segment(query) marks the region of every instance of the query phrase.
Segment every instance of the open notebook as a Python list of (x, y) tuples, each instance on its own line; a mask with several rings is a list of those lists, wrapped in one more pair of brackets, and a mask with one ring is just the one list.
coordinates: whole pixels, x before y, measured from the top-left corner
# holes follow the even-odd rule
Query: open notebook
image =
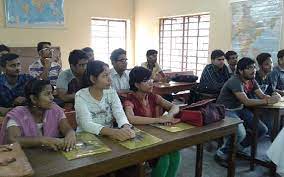
[(125, 147), (129, 149), (134, 149), (141, 148), (155, 144), (161, 141), (163, 141), (162, 140), (154, 136), (139, 129), (135, 128), (134, 128), (136, 135), (136, 137), (132, 139), (121, 142), (118, 143)]
[(62, 152), (65, 157), (69, 160), (71, 160), (88, 156), (98, 154), (108, 152), (112, 150), (108, 147), (98, 139), (95, 135), (89, 133), (83, 132), (77, 133), (77, 138), (76, 149), (73, 150), (69, 152)]

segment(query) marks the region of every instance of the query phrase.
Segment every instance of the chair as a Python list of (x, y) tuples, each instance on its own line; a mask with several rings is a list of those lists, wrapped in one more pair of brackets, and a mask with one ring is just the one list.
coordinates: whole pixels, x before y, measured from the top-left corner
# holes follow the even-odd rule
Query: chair
[(71, 127), (75, 130), (77, 129), (76, 113), (74, 110), (73, 110), (66, 110), (64, 111), (67, 119)]

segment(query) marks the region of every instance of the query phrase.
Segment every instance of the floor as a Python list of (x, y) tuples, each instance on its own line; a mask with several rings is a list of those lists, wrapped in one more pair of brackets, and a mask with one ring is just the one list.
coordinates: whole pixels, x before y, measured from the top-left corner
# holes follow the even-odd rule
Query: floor
[[(227, 169), (217, 164), (214, 160), (214, 156), (217, 146), (218, 145), (214, 142), (212, 143), (207, 143), (205, 146), (203, 160), (203, 177), (226, 177), (227, 175)], [(195, 147), (192, 147), (181, 150), (182, 158), (182, 162), (179, 170), (178, 177), (194, 177), (195, 171)], [(235, 177), (269, 177), (269, 171), (266, 167), (256, 166), (256, 167), (254, 171), (250, 171), (249, 168), (249, 162), (247, 161), (242, 160), (238, 159), (237, 161), (236, 159), (236, 172)], [(261, 140), (258, 147), (258, 157), (261, 158), (268, 159), (265, 155), (265, 153), (270, 144), (269, 139), (270, 138), (266, 137)]]

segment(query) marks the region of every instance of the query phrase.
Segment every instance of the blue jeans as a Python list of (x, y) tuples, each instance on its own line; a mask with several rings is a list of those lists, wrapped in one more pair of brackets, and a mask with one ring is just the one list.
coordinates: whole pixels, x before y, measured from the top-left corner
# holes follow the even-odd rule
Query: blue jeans
[[(237, 136), (237, 146), (247, 147), (251, 144), (251, 140), (249, 134), (248, 136), (246, 132), (246, 128), (248, 129), (252, 129), (253, 125), (253, 116), (254, 116), (252, 112), (245, 108), (244, 109), (235, 111), (226, 111), (226, 115), (227, 117), (240, 119), (244, 121), (244, 123), (238, 125)], [(229, 146), (231, 139), (227, 137), (225, 138), (225, 142), (221, 148), (217, 150), (217, 155), (221, 154), (219, 153), (227, 154), (229, 150)], [(258, 137), (264, 136), (268, 131), (268, 130), (264, 123), (260, 121), (257, 127), (258, 135)]]

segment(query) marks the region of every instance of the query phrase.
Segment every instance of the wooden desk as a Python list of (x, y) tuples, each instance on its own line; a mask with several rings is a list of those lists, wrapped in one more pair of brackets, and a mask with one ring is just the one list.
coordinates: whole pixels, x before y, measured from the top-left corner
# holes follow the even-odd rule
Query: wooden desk
[(272, 123), (271, 142), (272, 141), (275, 139), (279, 132), (281, 127), (281, 117), (284, 116), (284, 102), (280, 102), (272, 105), (258, 106), (253, 108), (254, 114), (252, 134), (252, 139), (253, 139), (251, 147), (250, 164), (250, 169), (253, 171), (256, 163), (271, 169), (272, 175), (275, 176), (276, 174), (276, 168), (274, 164), (269, 162), (268, 163), (258, 159), (256, 159), (257, 149), (257, 141), (258, 137), (257, 132), (257, 126), (259, 121), (259, 117), (261, 113), (262, 110), (269, 110), (271, 113), (272, 121), (271, 119)]
[(165, 83), (157, 82), (159, 83), (154, 83), (153, 92), (153, 93), (161, 95), (169, 94), (174, 93), (181, 91), (189, 90), (194, 86), (196, 85), (195, 81), (194, 83), (180, 82), (176, 82), (170, 81), (169, 83)]
[(133, 150), (129, 150), (123, 147), (107, 138), (100, 137), (101, 140), (113, 150), (111, 152), (95, 156), (91, 156), (84, 158), (68, 161), (58, 152), (44, 152), (44, 150), (36, 149), (29, 149), (25, 151), (35, 172), (35, 177), (92, 177), (106, 174), (116, 170), (140, 163), (155, 158), (173, 151), (182, 149), (193, 145), (197, 145), (196, 171), (195, 176), (200, 177), (202, 176), (202, 165), (203, 147), (202, 143), (228, 135), (232, 137), (233, 141), (230, 145), (231, 149), (229, 161), (228, 177), (234, 177), (235, 171), (235, 165), (234, 161), (235, 155), (235, 148), (237, 125), (242, 122), (240, 120), (228, 118), (222, 121), (203, 127), (198, 127), (177, 133), (172, 133), (150, 126), (137, 126), (138, 128), (146, 131), (153, 135), (162, 139), (163, 141), (155, 145), (140, 149)]

